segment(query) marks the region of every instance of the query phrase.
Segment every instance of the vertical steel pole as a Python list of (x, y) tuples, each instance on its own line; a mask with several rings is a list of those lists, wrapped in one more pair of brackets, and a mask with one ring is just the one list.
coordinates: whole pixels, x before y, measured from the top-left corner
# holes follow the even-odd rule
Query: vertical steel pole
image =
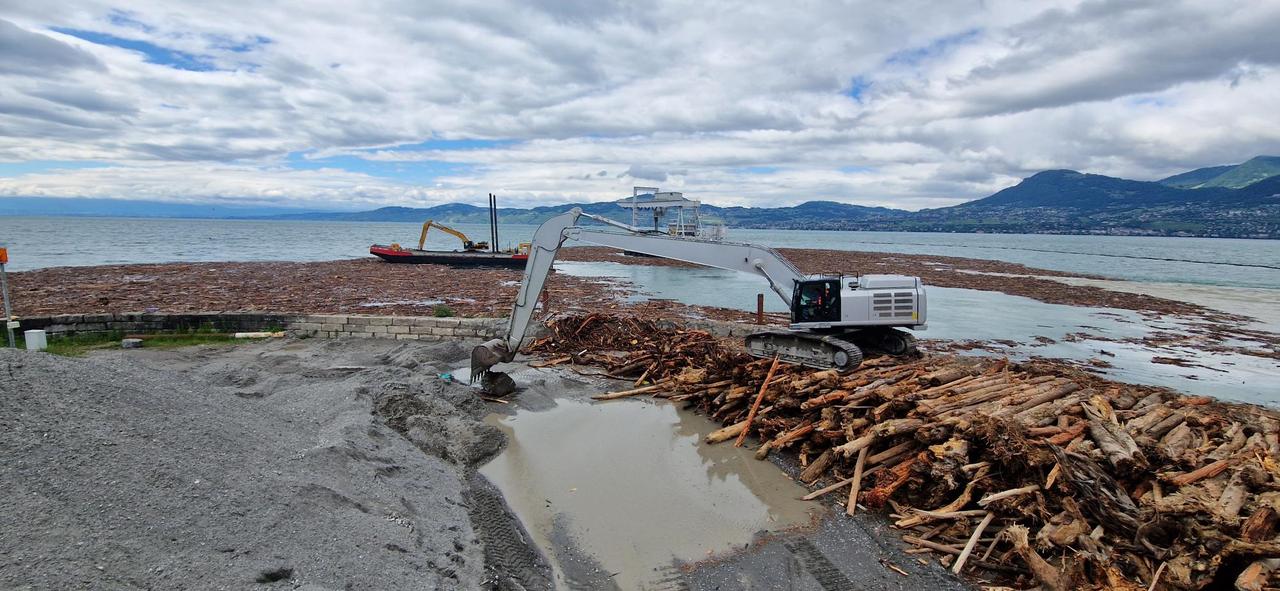
[(16, 347), (15, 337), (13, 329), (9, 323), (12, 317), (11, 308), (7, 284), (7, 274), (4, 263), (0, 263), (0, 290), (3, 294), (4, 312), (4, 319), (8, 341), (8, 346), (12, 348)]
[(757, 293), (757, 312), (756, 325), (765, 325), (764, 314), (764, 293)]

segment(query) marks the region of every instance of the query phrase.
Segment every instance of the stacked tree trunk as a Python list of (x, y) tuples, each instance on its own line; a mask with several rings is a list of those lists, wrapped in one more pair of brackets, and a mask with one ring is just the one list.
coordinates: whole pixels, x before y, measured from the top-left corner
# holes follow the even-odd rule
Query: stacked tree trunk
[(758, 459), (776, 451), (796, 455), (801, 469), (797, 479), (817, 489), (805, 498), (837, 499), (851, 515), (858, 507), (887, 508), (913, 553), (932, 553), (957, 572), (1019, 588), (1201, 589), (1207, 587), (1261, 589), (1280, 587), (1280, 415), (1275, 410), (1178, 395), (1165, 390), (1109, 382), (1064, 366), (930, 355), (917, 359), (874, 357), (848, 375), (780, 364), (765, 386), (772, 360), (757, 360), (705, 333), (633, 318), (595, 315), (552, 320), (551, 335), (531, 347), (558, 359), (605, 366), (612, 375), (635, 381), (629, 388), (600, 396), (603, 400), (645, 394), (687, 403), (726, 426), (706, 438), (713, 443), (749, 435), (759, 439)]

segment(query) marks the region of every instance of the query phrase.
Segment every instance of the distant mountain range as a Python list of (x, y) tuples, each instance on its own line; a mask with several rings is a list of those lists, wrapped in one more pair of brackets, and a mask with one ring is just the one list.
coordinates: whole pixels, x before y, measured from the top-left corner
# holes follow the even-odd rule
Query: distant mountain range
[[(838, 220), (887, 219), (911, 215), (908, 211), (879, 207), (869, 207), (826, 201), (813, 201), (790, 207), (767, 208), (725, 207), (703, 204), (700, 208), (700, 216), (734, 227), (806, 227)], [(387, 207), (369, 211), (341, 213), (304, 213), (269, 216), (273, 219), (345, 221), (395, 221), (420, 222), (429, 219), (445, 223), (488, 223), (488, 209), (466, 204), (446, 204), (427, 208)], [(621, 207), (614, 202), (596, 202), (527, 208), (498, 208), (500, 223), (538, 224), (575, 206), (586, 212), (630, 223), (630, 211)], [(674, 221), (674, 214), (669, 214), (669, 221)]]
[[(811, 201), (793, 207), (759, 208), (701, 206), (701, 215), (732, 227), (755, 228), (954, 232), (1110, 234), (1280, 238), (1280, 157), (1260, 156), (1240, 164), (1198, 169), (1152, 182), (1131, 180), (1066, 170), (1043, 171), (985, 198), (950, 207), (913, 212), (880, 207), (867, 207), (827, 201)], [(427, 208), (391, 207), (356, 213), (315, 213), (273, 216), (277, 219), (387, 221), (420, 221), (431, 219), (447, 223), (487, 223), (487, 209), (463, 204), (450, 204)], [(502, 208), (498, 212), (503, 223), (537, 224), (576, 205), (587, 212), (629, 222), (629, 211), (609, 202), (537, 207), (528, 209)]]
[[(1280, 156), (1260, 156), (1240, 164), (1200, 168), (1156, 181), (1137, 181), (1066, 170), (1042, 171), (990, 196), (956, 206), (912, 212), (880, 207), (867, 207), (828, 201), (813, 201), (790, 207), (760, 208), (701, 206), (702, 216), (733, 227), (752, 228), (958, 232), (1104, 234), (1231, 237), (1280, 239)], [(486, 208), (464, 204), (448, 204), (426, 208), (387, 207), (369, 211), (284, 213), (277, 211), (231, 211), (210, 207), (184, 206), (202, 217), (250, 217), (256, 219), (348, 221), (394, 221), (419, 222), (430, 219), (446, 223), (488, 223)], [(498, 209), (502, 223), (537, 224), (576, 205), (589, 213), (629, 222), (630, 212), (610, 202)], [(106, 200), (38, 199), (58, 206), (57, 211), (36, 211), (35, 198), (0, 198), (0, 214), (58, 214), (103, 215)], [(70, 201), (97, 201), (92, 214), (61, 208)]]
[[(1135, 181), (1066, 170), (1045, 171), (1034, 175), (1011, 187), (986, 198), (947, 208), (920, 211), (875, 228), (916, 231), (993, 232), (1196, 236), (1280, 239), (1280, 174), (1234, 188), (1209, 183), (1242, 183), (1241, 176), (1232, 176), (1237, 166), (1214, 174), (1202, 173), (1197, 177), (1186, 177), (1196, 171), (1156, 182)], [(1195, 182), (1197, 188), (1181, 188), (1164, 182), (1171, 180), (1176, 183)]]

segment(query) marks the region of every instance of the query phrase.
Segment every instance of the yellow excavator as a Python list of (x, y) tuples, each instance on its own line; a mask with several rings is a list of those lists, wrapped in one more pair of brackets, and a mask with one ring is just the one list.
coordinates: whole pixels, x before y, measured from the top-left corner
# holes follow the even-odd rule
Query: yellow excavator
[(423, 250), (429, 230), (433, 227), (458, 238), (462, 242), (464, 251), (470, 252), (477, 251), (487, 251), (490, 247), (489, 243), (485, 241), (477, 242), (472, 242), (466, 235), (461, 232), (439, 223), (437, 223), (432, 220), (428, 220), (423, 224), (418, 246), (418, 250)]

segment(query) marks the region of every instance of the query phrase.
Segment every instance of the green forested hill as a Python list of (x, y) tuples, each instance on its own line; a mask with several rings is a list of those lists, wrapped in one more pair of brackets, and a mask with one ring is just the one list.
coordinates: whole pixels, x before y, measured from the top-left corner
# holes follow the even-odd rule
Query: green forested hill
[(1219, 187), (1239, 189), (1280, 174), (1280, 156), (1258, 156), (1240, 164), (1203, 168), (1176, 175), (1157, 181), (1165, 185), (1182, 188), (1196, 188)]

